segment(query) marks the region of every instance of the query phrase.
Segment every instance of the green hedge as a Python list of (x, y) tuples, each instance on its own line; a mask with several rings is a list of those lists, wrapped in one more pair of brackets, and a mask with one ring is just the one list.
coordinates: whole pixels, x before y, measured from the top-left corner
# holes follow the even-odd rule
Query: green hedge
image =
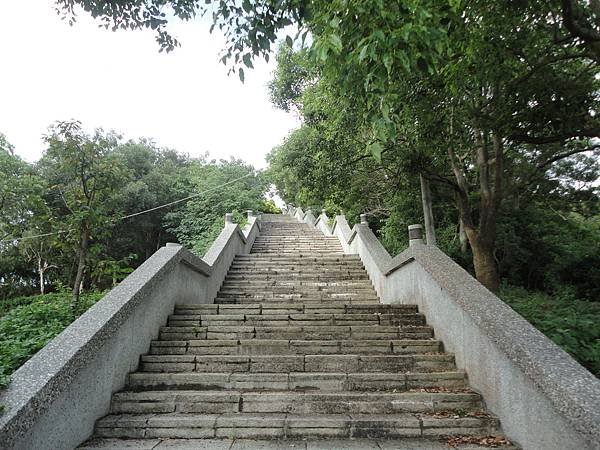
[(81, 295), (79, 306), (74, 314), (71, 310), (70, 305), (71, 296), (69, 291), (29, 297), (22, 297), (2, 302), (2, 313), (7, 310), (4, 316), (0, 318), (0, 388), (9, 383), (11, 374), (91, 306), (97, 302), (105, 293), (99, 292), (86, 293)]
[(583, 300), (576, 298), (572, 289), (564, 288), (551, 295), (545, 293), (525, 290), (524, 288), (504, 285), (498, 295), (508, 304), (539, 330), (570, 354), (580, 363), (598, 377), (600, 377), (600, 303)]

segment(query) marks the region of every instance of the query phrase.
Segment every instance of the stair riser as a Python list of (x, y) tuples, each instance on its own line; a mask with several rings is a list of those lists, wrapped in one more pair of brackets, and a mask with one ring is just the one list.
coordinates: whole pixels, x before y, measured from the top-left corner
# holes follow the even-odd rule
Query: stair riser
[(271, 293), (255, 294), (252, 292), (245, 293), (241, 292), (231, 293), (233, 292), (219, 292), (217, 298), (222, 299), (247, 300), (253, 300), (254, 303), (264, 301), (281, 300), (316, 301), (341, 300), (378, 301), (377, 297), (373, 295), (358, 293), (309, 293)]
[(355, 296), (362, 295), (371, 298), (375, 297), (371, 286), (355, 287), (350, 289), (338, 286), (323, 286), (313, 287), (304, 285), (296, 287), (292, 286), (271, 286), (260, 289), (256, 289), (251, 286), (239, 287), (241, 288), (225, 286), (221, 288), (218, 295), (222, 297), (242, 295), (243, 296), (254, 296), (263, 297), (271, 295), (296, 295), (294, 294), (309, 295)]
[(266, 315), (185, 315), (177, 314), (169, 317), (168, 326), (248, 326), (362, 326), (379, 325), (390, 326), (425, 325), (425, 317), (418, 314), (397, 315), (385, 314), (380, 315), (358, 314), (344, 314), (336, 315), (322, 314), (318, 315), (304, 314), (278, 315), (274, 314)]
[(349, 391), (366, 392), (376, 391), (381, 392), (391, 391), (402, 392), (412, 389), (438, 388), (449, 389), (462, 389), (466, 386), (464, 373), (451, 372), (431, 373), (389, 374), (379, 373), (316, 373), (264, 373), (260, 374), (238, 373), (135, 373), (130, 375), (128, 387), (136, 391), (153, 390), (244, 390), (322, 392), (345, 392)]
[[(286, 304), (295, 302), (299, 304), (311, 305), (319, 306), (325, 304), (329, 305), (340, 304), (358, 304), (362, 305), (366, 304), (379, 305), (379, 299), (365, 299), (361, 298), (357, 299), (346, 299), (342, 300), (336, 299), (326, 299), (325, 303), (322, 298), (287, 298), (283, 299), (275, 298), (262, 299), (262, 303), (271, 307), (280, 304)], [(214, 302), (215, 304), (222, 305), (222, 304), (229, 305), (237, 304), (242, 306), (249, 304), (256, 304), (259, 300), (252, 298), (237, 298), (233, 297), (225, 298), (216, 297)]]
[(355, 372), (359, 373), (376, 371), (385, 373), (406, 372), (427, 372), (452, 370), (454, 366), (453, 358), (448, 355), (420, 355), (410, 356), (406, 355), (364, 356), (351, 355), (263, 356), (229, 356), (155, 355), (142, 357), (141, 370), (148, 372), (221, 372), (230, 373), (251, 372), (255, 373), (268, 372), (276, 373), (297, 372)]
[[(369, 279), (364, 269), (359, 269), (339, 267), (330, 267), (316, 268), (312, 266), (303, 267), (299, 265), (293, 267), (279, 266), (245, 267), (239, 267), (233, 268), (228, 272), (227, 281), (237, 279), (242, 276), (260, 276), (283, 275), (291, 275), (300, 276), (308, 278), (313, 278), (324, 277), (332, 279), (335, 277), (342, 277), (339, 281), (359, 281), (365, 279)], [(356, 279), (346, 278), (344, 278), (350, 276), (360, 277)], [(359, 278), (362, 276), (367, 276), (367, 278)]]
[(242, 256), (236, 256), (232, 264), (239, 265), (265, 265), (280, 263), (284, 265), (301, 264), (311, 264), (316, 267), (325, 266), (338, 266), (343, 267), (347, 265), (351, 267), (356, 266), (364, 267), (361, 258), (344, 255), (334, 255), (330, 256), (324, 255), (319, 255), (318, 257), (307, 255), (299, 256), (287, 255), (283, 256), (271, 255), (249, 254)]
[(417, 325), (425, 325), (424, 320), (420, 318), (394, 319), (390, 320), (383, 319), (379, 320), (375, 318), (371, 320), (327, 320), (321, 321), (309, 320), (305, 321), (301, 320), (275, 320), (268, 319), (268, 316), (260, 316), (261, 320), (252, 319), (236, 321), (232, 320), (226, 320), (222, 321), (218, 320), (168, 320), (168, 327), (178, 327), (203, 326), (210, 327), (233, 326), (257, 326), (255, 327), (267, 326), (271, 327), (276, 326), (280, 327), (289, 326), (363, 326), (375, 325), (394, 326)]
[(376, 305), (342, 304), (335, 306), (331, 304), (324, 304), (320, 305), (310, 304), (306, 305), (302, 304), (285, 304), (283, 303), (279, 305), (265, 304), (233, 305), (175, 305), (175, 314), (191, 315), (204, 314), (250, 314), (254, 315), (287, 314), (299, 314), (303, 313), (318, 314), (413, 314), (417, 313), (417, 307), (414, 305), (388, 305), (380, 304)]
[(304, 340), (347, 340), (351, 339), (366, 340), (383, 340), (428, 339), (433, 338), (433, 330), (429, 327), (406, 327), (402, 328), (390, 327), (329, 327), (325, 326), (319, 327), (307, 327), (228, 327), (181, 327), (177, 328), (169, 327), (161, 327), (160, 340), (179, 340), (202, 339), (214, 340), (225, 339), (255, 339)]
[[(236, 341), (175, 341), (171, 342), (155, 341), (150, 348), (150, 355), (306, 355), (329, 354), (359, 354), (363, 355), (378, 354), (402, 355), (409, 354), (437, 353), (441, 351), (441, 345), (438, 341), (414, 343), (410, 341), (346, 341), (342, 342), (328, 341), (288, 341), (284, 340), (276, 341), (248, 340)], [(217, 343), (225, 345), (214, 345)]]
[(442, 411), (475, 411), (481, 409), (481, 402), (477, 395), (464, 394), (422, 395), (408, 395), (406, 399), (402, 394), (372, 395), (368, 399), (364, 396), (301, 394), (290, 393), (286, 394), (253, 393), (216, 395), (212, 393), (178, 394), (176, 392), (165, 395), (145, 395), (137, 393), (126, 393), (126, 395), (116, 396), (111, 405), (111, 414), (164, 413), (195, 413), (212, 414), (244, 412), (251, 413), (330, 414), (383, 414), (406, 413), (434, 413)]
[(419, 437), (435, 438), (452, 435), (466, 435), (487, 436), (498, 432), (498, 422), (492, 419), (470, 417), (454, 419), (419, 418), (408, 416), (402, 420), (392, 419), (352, 419), (342, 416), (338, 419), (329, 419), (293, 417), (286, 420), (284, 416), (277, 417), (267, 416), (258, 420), (250, 420), (234, 416), (223, 416), (219, 417), (211, 417), (207, 424), (194, 422), (192, 417), (186, 420), (168, 419), (156, 417), (136, 426), (133, 420), (130, 427), (97, 427), (96, 434), (100, 437), (139, 438), (178, 438), (182, 439), (219, 437), (224, 438), (286, 438), (305, 437), (386, 438)]

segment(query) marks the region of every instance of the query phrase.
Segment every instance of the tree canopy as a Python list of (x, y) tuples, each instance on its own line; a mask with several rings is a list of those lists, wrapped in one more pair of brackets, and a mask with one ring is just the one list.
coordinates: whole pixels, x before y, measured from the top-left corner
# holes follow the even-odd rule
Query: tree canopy
[[(170, 149), (157, 146), (152, 140), (124, 141), (116, 132), (97, 130), (91, 134), (84, 131), (80, 123), (72, 121), (53, 124), (46, 137), (47, 149), (39, 162), (30, 165), (18, 157), (4, 136), (0, 136), (0, 228), (0, 298), (57, 290), (69, 285), (73, 291), (73, 309), (77, 310), (79, 292), (112, 287), (167, 242), (180, 242), (202, 256), (222, 228), (225, 212), (235, 212), (236, 221), (243, 222), (246, 210), (272, 210), (273, 206), (265, 201), (265, 195), (269, 187), (262, 175), (251, 166), (238, 160), (213, 161), (206, 156), (194, 159)], [(192, 199), (166, 208), (155, 208), (201, 193)], [(243, 176), (242, 180), (231, 182)]]

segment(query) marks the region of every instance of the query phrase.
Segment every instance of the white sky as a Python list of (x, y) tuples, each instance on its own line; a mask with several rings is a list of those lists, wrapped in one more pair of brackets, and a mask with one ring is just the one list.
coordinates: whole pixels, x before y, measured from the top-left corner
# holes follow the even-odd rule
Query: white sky
[(224, 41), (219, 34), (208, 34), (208, 24), (200, 22), (173, 24), (169, 29), (180, 41), (183, 46), (168, 54), (160, 53), (152, 32), (110, 31), (99, 28), (97, 23), (82, 12), (72, 28), (54, 12), (52, 0), (2, 1), (0, 15), (5, 18), (0, 32), (0, 130), (15, 147), (15, 151), (26, 160), (35, 161), (41, 156), (44, 146), (41, 138), (50, 124), (57, 120), (78, 119), (89, 129), (100, 127), (117, 130), (126, 138), (151, 137), (160, 146), (170, 147), (194, 156), (208, 151), (213, 158), (227, 158), (231, 155), (245, 160), (260, 168), (266, 166), (264, 156), (298, 125), (296, 117), (276, 109), (269, 103), (266, 87), (275, 64), (257, 60), (254, 70), (246, 70), (246, 81), (243, 85), (236, 75), (227, 76), (227, 68), (217, 60)]

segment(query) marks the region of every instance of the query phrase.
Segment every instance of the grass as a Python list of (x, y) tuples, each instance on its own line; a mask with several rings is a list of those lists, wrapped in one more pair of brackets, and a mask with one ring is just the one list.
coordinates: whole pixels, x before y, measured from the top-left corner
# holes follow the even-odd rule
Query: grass
[(82, 294), (77, 310), (73, 313), (70, 307), (71, 296), (69, 292), (63, 292), (35, 296), (17, 298), (0, 303), (0, 314), (4, 314), (0, 319), (0, 388), (4, 387), (9, 383), (11, 374), (56, 336), (78, 317), (101, 298), (105, 294), (100, 292), (94, 292)]
[(592, 302), (576, 298), (571, 290), (566, 288), (551, 295), (541, 292), (527, 290), (523, 288), (505, 285), (501, 289), (499, 295), (505, 302), (554, 342), (570, 354), (581, 364), (593, 373), (596, 377), (600, 377), (600, 302)]

